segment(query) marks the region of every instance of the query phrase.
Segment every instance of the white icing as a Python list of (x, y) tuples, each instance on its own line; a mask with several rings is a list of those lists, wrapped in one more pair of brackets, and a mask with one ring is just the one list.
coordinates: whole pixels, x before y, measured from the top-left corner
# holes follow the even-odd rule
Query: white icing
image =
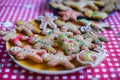
[(13, 25), (13, 23), (8, 21), (1, 24), (6, 28), (14, 26)]

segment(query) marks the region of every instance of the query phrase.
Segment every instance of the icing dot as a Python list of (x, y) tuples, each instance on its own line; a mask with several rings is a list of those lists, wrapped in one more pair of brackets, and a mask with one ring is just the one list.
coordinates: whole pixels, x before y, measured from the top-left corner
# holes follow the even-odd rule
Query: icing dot
[(67, 44), (67, 42), (63, 42), (66, 44)]
[(74, 47), (70, 48), (73, 50), (74, 50)]
[(74, 46), (74, 44), (71, 44), (71, 46)]

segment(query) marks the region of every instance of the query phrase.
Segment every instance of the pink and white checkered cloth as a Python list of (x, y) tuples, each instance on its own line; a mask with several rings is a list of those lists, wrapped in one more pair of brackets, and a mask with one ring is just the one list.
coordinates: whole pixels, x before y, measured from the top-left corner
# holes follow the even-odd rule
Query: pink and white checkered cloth
[[(113, 29), (112, 31), (104, 31), (102, 34), (110, 40), (110, 42), (106, 44), (106, 42), (103, 47), (104, 47), (107, 53), (107, 56), (105, 60), (96, 68), (87, 68), (71, 74), (59, 75), (46, 75), (34, 73), (29, 71), (22, 68), (12, 61), (12, 60), (9, 56), (6, 51), (5, 42), (2, 41), (0, 37), (0, 80), (46, 80), (56, 80), (60, 79), (60, 80), (64, 79), (69, 80), (120, 80), (120, 12), (114, 12), (106, 19), (104, 21), (109, 24), (112, 25)], [(15, 21), (19, 20), (23, 20), (25, 21), (33, 19), (38, 16), (44, 13), (44, 11), (48, 10), (47, 3), (46, 5), (47, 0), (0, 0), (0, 27), (1, 29), (4, 25), (4, 28), (11, 29), (13, 29)]]

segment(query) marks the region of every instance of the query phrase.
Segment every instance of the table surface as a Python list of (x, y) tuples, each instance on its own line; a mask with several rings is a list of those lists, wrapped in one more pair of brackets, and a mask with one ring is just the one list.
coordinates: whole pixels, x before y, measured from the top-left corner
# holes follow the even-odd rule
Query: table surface
[[(107, 30), (102, 33), (105, 37), (106, 37), (111, 41), (108, 43), (104, 43), (104, 45), (103, 46), (107, 54), (107, 56), (106, 58), (98, 67), (94, 68), (89, 68), (91, 67), (81, 70), (80, 70), (71, 74), (59, 75), (46, 75), (34, 73), (25, 69), (21, 68), (20, 66), (13, 62), (11, 58), (9, 56), (6, 51), (5, 44), (5, 42), (1, 40), (1, 36), (0, 39), (0, 80), (25, 80), (29, 79), (34, 80), (47, 79), (47, 80), (51, 79), (51, 80), (55, 79), (55, 80), (60, 79), (64, 79), (82, 80), (120, 80), (120, 12), (114, 12), (110, 14), (108, 18), (104, 20), (106, 23), (110, 24), (113, 28), (113, 30), (111, 31)], [(15, 22), (18, 20), (23, 20), (25, 21), (33, 19), (38, 16), (42, 14), (47, 10), (50, 8), (47, 6), (46, 5), (46, 1), (48, 0), (0, 0), (0, 28), (13, 29), (15, 26)]]

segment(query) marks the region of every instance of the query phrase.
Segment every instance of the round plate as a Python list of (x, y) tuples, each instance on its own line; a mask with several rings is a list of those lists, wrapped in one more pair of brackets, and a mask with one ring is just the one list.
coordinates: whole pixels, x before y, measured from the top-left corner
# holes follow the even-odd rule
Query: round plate
[[(43, 74), (51, 74), (52, 75), (59, 74), (57, 75), (62, 74), (72, 73), (82, 69), (87, 68), (84, 66), (78, 67), (74, 69), (70, 70), (64, 70), (66, 69), (62, 70), (58, 70), (56, 68), (56, 70), (51, 68), (51, 69), (48, 70), (47, 68), (46, 70), (41, 68), (42, 69), (39, 69), (35, 67), (30, 67), (33, 66), (39, 65), (37, 63), (34, 65), (35, 64), (31, 64), (31, 66), (29, 65), (24, 64), (23, 61), (24, 61), (23, 59), (21, 63), (21, 59), (20, 61), (16, 59), (15, 59), (13, 55), (11, 55), (10, 51), (9, 53), (10, 46), (9, 42), (6, 42), (6, 48), (10, 57), (11, 57), (13, 61), (22, 67), (30, 71)], [(26, 62), (27, 62), (27, 61), (26, 60)], [(43, 65), (42, 64), (42, 66), (43, 66)], [(46, 65), (45, 64), (45, 66), (46, 66)], [(54, 66), (54, 68), (55, 68), (55, 67)]]

